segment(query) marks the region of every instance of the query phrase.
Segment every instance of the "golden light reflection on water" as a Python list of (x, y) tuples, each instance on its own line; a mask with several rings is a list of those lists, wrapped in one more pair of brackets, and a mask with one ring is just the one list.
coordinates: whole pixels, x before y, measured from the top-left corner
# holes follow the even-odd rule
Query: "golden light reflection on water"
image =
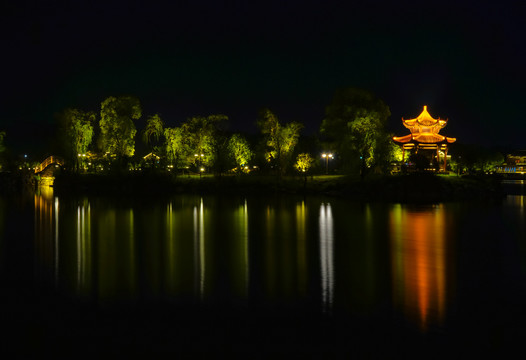
[(97, 293), (99, 300), (103, 302), (116, 300), (121, 301), (134, 301), (137, 294), (137, 271), (136, 267), (137, 259), (137, 255), (135, 249), (135, 225), (134, 210), (131, 208), (110, 208), (108, 209), (100, 209), (97, 216), (96, 221), (92, 221), (97, 235), (97, 263), (92, 271), (96, 271), (98, 283)]
[(249, 275), (250, 271), (249, 252), (249, 232), (248, 209), (248, 205), (246, 199), (245, 199), (242, 205), (239, 205), (234, 212), (234, 224), (233, 228), (234, 232), (232, 247), (233, 256), (230, 260), (232, 265), (231, 276), (234, 284), (234, 290), (237, 295), (243, 298), (247, 298), (249, 290)]
[[(262, 250), (253, 255), (260, 260), (263, 267), (260, 281), (263, 286), (262, 293), (272, 301), (289, 301), (301, 299), (307, 294), (309, 282), (308, 261), (307, 207), (304, 202), (289, 202), (283, 201), (264, 205), (262, 213), (261, 233), (254, 236), (256, 241), (261, 238)], [(256, 269), (256, 276), (260, 275)], [(255, 283), (255, 287), (260, 285)]]
[(58, 278), (59, 254), (59, 229), (58, 231), (59, 219), (58, 211), (59, 207), (59, 202), (58, 198), (54, 197), (53, 188), (48, 186), (40, 186), (34, 195), (34, 202), (35, 242), (36, 266), (44, 270), (37, 272), (37, 278), (44, 282), (57, 284)]
[(305, 204), (305, 201), (302, 201), (296, 205), (296, 228), (298, 244), (297, 249), (297, 256), (298, 290), (302, 295), (306, 293), (307, 289), (308, 278), (307, 265), (307, 228), (306, 230), (307, 222), (307, 212)]
[(445, 235), (446, 221), (443, 205), (438, 205), (431, 208), (412, 210), (405, 206), (398, 204), (393, 206), (390, 213), (392, 270), (393, 278), (393, 294), (395, 306), (400, 307), (408, 317), (417, 321), (421, 329), (425, 331), (431, 324), (442, 325), (445, 316), (446, 276), (446, 239)]
[(202, 301), (204, 297), (205, 287), (206, 264), (205, 239), (204, 209), (202, 197), (199, 205), (194, 207), (194, 233), (194, 257), (195, 261), (194, 264), (195, 268), (194, 273), (194, 284)]
[(508, 205), (512, 206), (516, 208), (519, 208), (521, 215), (524, 214), (525, 209), (526, 205), (526, 195), (508, 195), (505, 200), (505, 204)]

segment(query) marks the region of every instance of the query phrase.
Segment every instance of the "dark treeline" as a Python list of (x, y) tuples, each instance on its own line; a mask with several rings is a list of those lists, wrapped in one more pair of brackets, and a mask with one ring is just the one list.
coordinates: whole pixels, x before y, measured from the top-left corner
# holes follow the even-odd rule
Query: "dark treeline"
[(284, 122), (269, 108), (260, 109), (257, 120), (258, 135), (249, 135), (230, 131), (228, 115), (222, 114), (195, 115), (181, 122), (178, 126), (168, 127), (161, 114), (143, 114), (139, 99), (132, 96), (109, 97), (101, 103), (100, 111), (88, 111), (71, 108), (63, 110), (56, 117), (59, 129), (57, 135), (58, 152), (66, 161), (67, 171), (84, 172), (104, 171), (111, 168), (115, 170), (153, 169), (166, 170), (176, 173), (212, 173), (218, 175), (228, 172), (242, 173), (255, 171), (275, 174), (279, 176), (296, 173), (332, 173), (364, 175), (370, 172), (388, 172), (390, 162), (397, 160), (398, 151), (385, 127), (390, 114), (388, 106), (370, 92), (360, 89), (346, 88), (336, 91), (333, 101), (328, 106), (318, 134), (311, 136), (302, 136), (303, 123), (297, 122)]
[[(211, 173), (219, 175), (229, 172), (243, 173), (255, 171), (266, 174), (284, 175), (296, 173), (309, 174), (320, 173), (355, 175), (363, 177), (370, 174), (387, 174), (391, 172), (393, 163), (401, 160), (401, 150), (392, 140), (393, 135), (387, 131), (387, 122), (391, 114), (388, 106), (369, 91), (353, 88), (343, 88), (336, 91), (331, 102), (327, 107), (318, 134), (311, 136), (302, 136), (303, 123), (297, 122), (282, 122), (278, 115), (267, 108), (260, 110), (255, 126), (259, 129), (258, 135), (249, 135), (230, 131), (228, 115), (222, 114), (197, 115), (180, 122), (178, 126), (170, 127), (160, 114), (143, 114), (140, 100), (132, 96), (109, 97), (101, 102), (100, 109), (84, 110), (73, 108), (65, 109), (56, 114), (57, 129), (51, 153), (65, 159), (65, 171), (78, 173), (135, 170), (169, 171), (173, 173)], [(489, 171), (491, 167), (504, 162), (502, 152), (481, 147), (458, 144), (452, 145), (449, 169), (459, 173)], [(9, 168), (27, 169), (32, 167), (25, 159), (9, 160), (4, 142), (6, 132), (0, 132), (0, 165), (4, 171)]]

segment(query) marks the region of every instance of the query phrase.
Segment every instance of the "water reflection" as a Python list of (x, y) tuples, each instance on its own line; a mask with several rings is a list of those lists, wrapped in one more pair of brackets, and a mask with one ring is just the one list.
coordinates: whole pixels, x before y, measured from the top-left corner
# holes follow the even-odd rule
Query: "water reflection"
[(445, 233), (446, 221), (443, 205), (418, 209), (413, 209), (396, 203), (392, 208), (390, 212), (392, 266), (394, 299), (395, 305), (402, 308), (408, 318), (415, 318), (422, 330), (427, 330), (431, 323), (439, 325), (443, 322), (445, 314), (446, 266), (445, 258), (447, 250)]
[(93, 222), (97, 239), (97, 268), (93, 270), (96, 271), (98, 283), (97, 293), (100, 300), (104, 302), (123, 301), (134, 301), (137, 294), (137, 279), (135, 242), (134, 215), (134, 210), (131, 208), (101, 208)]
[(34, 196), (35, 226), (35, 243), (36, 263), (37, 269), (41, 270), (36, 273), (39, 280), (44, 283), (56, 283), (58, 278), (59, 254), (58, 238), (59, 234), (58, 228), (59, 222), (58, 210), (59, 204), (58, 199), (53, 197), (53, 189), (46, 186), (38, 189)]
[(193, 216), (194, 232), (193, 230), (194, 242), (194, 284), (202, 301), (204, 295), (205, 283), (206, 260), (205, 257), (205, 238), (204, 215), (203, 200), (201, 197), (199, 206), (194, 206)]
[(506, 205), (511, 206), (515, 208), (519, 208), (520, 209), (520, 213), (523, 214), (526, 206), (526, 195), (507, 195), (504, 201)]
[[(249, 201), (245, 199), (208, 198), (189, 196), (143, 204), (117, 204), (106, 199), (61, 199), (53, 197), (52, 190), (35, 195), (35, 247), (39, 280), (45, 280), (82, 297), (105, 303), (167, 300), (198, 302), (211, 301), (246, 302), (250, 298), (265, 302), (310, 301), (318, 306), (321, 299), (321, 311), (329, 314), (341, 310), (359, 314), (373, 313), (392, 287), (395, 307), (425, 330), (432, 324), (440, 324), (445, 316), (447, 229), (446, 212), (443, 205), (419, 208), (402, 205), (377, 206), (314, 201)], [(383, 245), (386, 239), (390, 244), (390, 256)], [(389, 255), (392, 272), (386, 269)], [(336, 245), (342, 251), (335, 253)]]
[(233, 267), (230, 274), (234, 283), (235, 293), (242, 298), (247, 298), (249, 291), (250, 268), (249, 255), (249, 228), (248, 205), (245, 198), (243, 204), (239, 205), (234, 212), (233, 240), (232, 249), (234, 257), (231, 260)]
[(526, 195), (508, 195), (504, 201), (505, 207), (503, 208), (507, 211), (502, 215), (506, 222), (506, 227), (508, 231), (515, 234), (517, 239), (516, 246), (520, 255), (522, 273), (526, 275), (526, 215), (525, 217), (526, 209)]
[(334, 249), (333, 222), (331, 207), (330, 203), (324, 204), (323, 202), (320, 207), (319, 220), (320, 261), (321, 267), (321, 284), (322, 308), (324, 312), (330, 312), (333, 302), (334, 276), (334, 257), (333, 253)]
[[(85, 201), (78, 205), (77, 210), (77, 234), (76, 238), (77, 248), (77, 280), (76, 278), (77, 293), (87, 295), (91, 289), (91, 261), (92, 253), (91, 224), (91, 214), (89, 202)], [(58, 276), (58, 265), (54, 268), (56, 273)], [(56, 246), (56, 253), (60, 247)], [(58, 197), (54, 200), (58, 202)], [(58, 210), (54, 212), (58, 215)]]
[(304, 200), (296, 204), (296, 231), (298, 244), (297, 249), (297, 256), (298, 290), (301, 295), (305, 295), (307, 291), (308, 277), (307, 248), (307, 210)]

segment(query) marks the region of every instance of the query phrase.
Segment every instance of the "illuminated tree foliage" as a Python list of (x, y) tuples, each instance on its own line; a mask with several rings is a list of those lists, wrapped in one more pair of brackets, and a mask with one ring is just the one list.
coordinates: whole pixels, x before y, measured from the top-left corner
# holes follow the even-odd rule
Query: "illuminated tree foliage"
[(283, 172), (285, 172), (295, 146), (298, 142), (300, 132), (304, 125), (296, 122), (292, 122), (284, 126), (280, 124), (278, 118), (269, 109), (265, 109), (260, 113), (260, 117), (258, 124), (265, 139), (267, 148), (266, 157), (267, 161), (276, 165), (277, 167), (279, 176)]
[(331, 103), (326, 109), (326, 116), (321, 125), (321, 133), (333, 151), (337, 152), (342, 160), (344, 168), (349, 172), (360, 169), (360, 173), (363, 177), (367, 168), (384, 163), (389, 156), (388, 145), (390, 140), (385, 128), (387, 120), (390, 115), (389, 107), (382, 101), (366, 90), (351, 88), (346, 88), (337, 90)]
[(188, 158), (189, 150), (187, 141), (188, 137), (183, 127), (178, 127), (174, 128), (164, 128), (165, 145), (166, 153), (169, 161), (171, 165), (177, 166), (184, 166), (185, 164), (184, 160)]
[(296, 169), (301, 172), (306, 174), (310, 168), (311, 168), (314, 163), (314, 158), (308, 153), (302, 153), (297, 156), (297, 157), (295, 165)]
[(182, 126), (183, 130), (187, 136), (187, 142), (190, 152), (190, 160), (193, 155), (196, 161), (201, 165), (209, 167), (213, 165), (218, 156), (218, 147), (220, 144), (220, 135), (224, 128), (225, 124), (228, 120), (228, 116), (219, 114), (220, 115), (196, 116), (189, 119)]
[(101, 132), (100, 143), (102, 150), (106, 153), (120, 157), (129, 157), (133, 156), (135, 149), (135, 142), (136, 128), (133, 120), (137, 120), (141, 117), (142, 113), (140, 102), (137, 98), (129, 96), (123, 96), (119, 97), (109, 97), (101, 103), (101, 111), (100, 128)]
[(390, 140), (389, 145), (389, 160), (394, 162), (398, 162), (403, 161), (402, 157), (404, 154), (402, 148), (397, 144)]
[(157, 142), (164, 133), (163, 128), (164, 125), (162, 120), (158, 114), (154, 114), (156, 115), (149, 116), (146, 122), (146, 126), (143, 132), (143, 141), (147, 144), (152, 144), (152, 139)]
[(62, 141), (66, 158), (74, 163), (78, 172), (79, 165), (79, 161), (82, 155), (86, 154), (93, 139), (94, 133), (93, 125), (96, 119), (96, 114), (93, 112), (86, 112), (76, 109), (65, 109), (59, 119), (61, 126)]
[(309, 170), (311, 168), (314, 163), (314, 158), (308, 153), (300, 153), (297, 158), (296, 161), (295, 166), (297, 170), (303, 174), (304, 178), (304, 186), (306, 186), (308, 169)]
[(244, 166), (246, 166), (253, 157), (254, 153), (250, 148), (248, 141), (244, 137), (239, 134), (233, 134), (230, 138), (228, 143), (228, 147), (229, 153), (231, 157), (235, 162), (238, 170), (242, 170)]

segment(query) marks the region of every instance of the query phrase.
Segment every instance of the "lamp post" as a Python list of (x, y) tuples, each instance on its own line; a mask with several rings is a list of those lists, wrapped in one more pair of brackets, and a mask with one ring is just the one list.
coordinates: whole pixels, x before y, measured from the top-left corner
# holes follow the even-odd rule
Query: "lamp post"
[(333, 154), (329, 153), (323, 153), (322, 156), (326, 161), (326, 174), (328, 174), (328, 164), (329, 158), (332, 159), (333, 159)]
[(198, 167), (200, 178), (201, 178), (202, 173), (204, 170), (201, 166), (202, 157), (205, 155), (201, 153), (202, 154), (194, 154), (194, 155), (198, 160)]

